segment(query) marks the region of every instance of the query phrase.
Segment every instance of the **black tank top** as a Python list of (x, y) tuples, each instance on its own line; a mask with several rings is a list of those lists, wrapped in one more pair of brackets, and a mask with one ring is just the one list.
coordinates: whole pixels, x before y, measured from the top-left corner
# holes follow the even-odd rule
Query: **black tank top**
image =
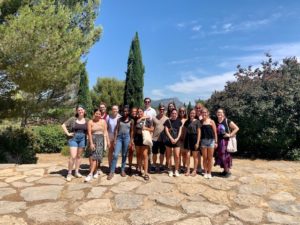
[(86, 133), (87, 131), (87, 123), (82, 124), (78, 124), (76, 121), (74, 128), (74, 131), (77, 133)]
[(209, 124), (202, 124), (201, 129), (201, 139), (213, 139), (215, 138), (214, 135), (213, 129), (211, 125)]

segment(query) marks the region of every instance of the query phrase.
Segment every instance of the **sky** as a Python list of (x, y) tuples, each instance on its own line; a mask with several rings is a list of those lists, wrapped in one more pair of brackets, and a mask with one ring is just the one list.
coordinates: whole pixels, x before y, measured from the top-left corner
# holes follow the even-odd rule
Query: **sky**
[(102, 26), (103, 30), (101, 38), (92, 48), (87, 56), (87, 68), (91, 88), (96, 84), (97, 78), (106, 77), (114, 77), (121, 80), (125, 80), (130, 43), (138, 31), (145, 70), (144, 79), (144, 95), (154, 99), (170, 98), (177, 97), (182, 101), (187, 103), (199, 99), (208, 99), (214, 91), (222, 91), (227, 81), (233, 81), (237, 65), (248, 66), (258, 66), (265, 58), (264, 54), (269, 53), (279, 62), (284, 58), (293, 56), (300, 57), (300, 1), (288, 0), (245, 0), (241, 1), (233, 0), (190, 0), (186, 1), (180, 0), (102, 0), (99, 14), (95, 25)]

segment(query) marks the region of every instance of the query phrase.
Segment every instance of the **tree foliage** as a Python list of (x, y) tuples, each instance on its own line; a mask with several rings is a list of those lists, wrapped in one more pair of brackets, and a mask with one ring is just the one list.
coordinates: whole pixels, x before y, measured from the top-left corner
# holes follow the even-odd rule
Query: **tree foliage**
[[(98, 1), (93, 1), (89, 0), (83, 1), (63, 1), (46, 0), (32, 1), (23, 1), (19, 4), (18, 0), (10, 0), (5, 4), (0, 5), (1, 12), (7, 12), (0, 18), (5, 21), (0, 24), (0, 70), (1, 78), (5, 79), (7, 84), (12, 84), (10, 91), (6, 91), (6, 97), (13, 91), (16, 95), (10, 95), (10, 99), (13, 104), (5, 112), (1, 106), (2, 115), (11, 116), (19, 116), (23, 118), (23, 125), (25, 125), (28, 118), (39, 113), (43, 113), (53, 106), (56, 106), (66, 101), (70, 96), (67, 92), (68, 86), (78, 82), (78, 76), (82, 63), (80, 62), (81, 56), (85, 54), (91, 46), (99, 37), (101, 29), (94, 26), (94, 21), (96, 14), (95, 7)], [(0, 94), (1, 99), (0, 103), (4, 100)]]
[(138, 35), (138, 33), (136, 33), (134, 38), (131, 43), (128, 60), (127, 65), (126, 79), (125, 83), (124, 100), (124, 105), (129, 105), (130, 107), (137, 106), (142, 106), (143, 104), (143, 98), (144, 76), (144, 71), (145, 73), (144, 66), (142, 60), (142, 56), (140, 46)]
[(92, 99), (93, 105), (94, 107), (98, 107), (100, 102), (104, 102), (108, 105), (106, 106), (118, 105), (122, 105), (123, 103), (124, 87), (125, 86), (124, 81), (115, 79), (116, 78), (108, 78), (102, 77), (104, 78), (98, 78), (96, 83), (91, 92)]
[(89, 115), (92, 115), (93, 109), (92, 101), (90, 92), (89, 87), (88, 75), (85, 66), (85, 64), (82, 64), (82, 67), (80, 73), (80, 77), (79, 88), (77, 97), (77, 101), (78, 105), (80, 105), (84, 106), (86, 110)]
[(300, 95), (300, 63), (294, 58), (288, 58), (284, 59), (281, 65), (273, 61), (271, 56), (267, 54), (267, 60), (263, 62), (261, 68), (257, 68), (253, 70), (251, 66), (247, 68), (242, 68), (238, 65), (238, 72), (235, 74), (237, 81), (227, 83), (224, 91), (219, 92), (215, 92), (207, 102), (208, 107), (214, 112), (219, 107), (224, 108), (229, 118), (235, 121), (241, 129), (238, 134), (239, 148), (240, 154), (266, 158), (300, 159)]

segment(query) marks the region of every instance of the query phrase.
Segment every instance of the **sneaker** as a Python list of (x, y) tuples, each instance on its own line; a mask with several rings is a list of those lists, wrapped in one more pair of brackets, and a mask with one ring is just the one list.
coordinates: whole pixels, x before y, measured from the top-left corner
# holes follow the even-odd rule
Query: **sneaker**
[(180, 175), (178, 171), (179, 170), (175, 170), (175, 177), (179, 177)]
[(82, 178), (82, 176), (79, 172), (75, 172), (75, 177), (78, 178)]
[(96, 172), (93, 176), (94, 179), (97, 179), (98, 177), (98, 172)]
[(66, 179), (69, 183), (72, 179), (72, 175), (70, 174), (68, 174), (66, 178)]
[(88, 182), (92, 180), (93, 178), (92, 174), (90, 174), (85, 178), (85, 182)]
[(165, 171), (165, 170), (164, 166), (160, 166), (159, 168), (159, 172), (161, 172), (161, 173)]
[(150, 172), (153, 173), (157, 172), (156, 171), (156, 167), (155, 166), (151, 166), (150, 168)]
[(108, 177), (107, 175), (107, 180), (111, 180), (113, 178), (114, 174), (113, 173), (109, 173)]
[(170, 177), (173, 177), (173, 171), (171, 169), (168, 173), (169, 178)]
[(204, 173), (204, 178), (208, 179), (208, 174), (206, 173)]
[(225, 178), (229, 178), (231, 175), (231, 173), (230, 172), (226, 172), (224, 176)]
[(213, 176), (209, 173), (208, 175), (207, 173), (207, 179), (211, 179), (212, 177)]
[(102, 172), (99, 168), (97, 171), (98, 176), (99, 174), (100, 176)]

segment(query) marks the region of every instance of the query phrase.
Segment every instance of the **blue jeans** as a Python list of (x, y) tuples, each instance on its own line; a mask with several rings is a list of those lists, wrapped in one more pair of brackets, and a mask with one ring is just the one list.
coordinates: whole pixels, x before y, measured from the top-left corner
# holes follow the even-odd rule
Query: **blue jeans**
[(118, 134), (114, 151), (113, 156), (112, 162), (111, 164), (111, 168), (110, 172), (113, 173), (115, 172), (116, 165), (118, 160), (118, 156), (121, 151), (122, 151), (122, 161), (121, 170), (124, 171), (125, 169), (127, 153), (128, 153), (128, 148), (130, 141), (130, 135), (128, 134)]

